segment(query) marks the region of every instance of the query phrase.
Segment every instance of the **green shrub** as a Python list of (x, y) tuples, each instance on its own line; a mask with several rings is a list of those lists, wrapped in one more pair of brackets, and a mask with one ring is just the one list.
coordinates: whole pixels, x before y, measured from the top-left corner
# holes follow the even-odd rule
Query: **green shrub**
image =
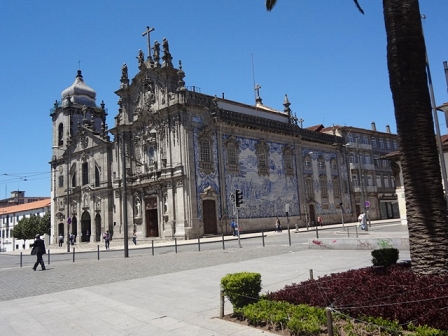
[(261, 274), (257, 273), (243, 272), (239, 272), (241, 273), (228, 274), (221, 279), (221, 286), (225, 294), (229, 299), (233, 306), (234, 313), (239, 313), (243, 307), (251, 303), (258, 301), (260, 295), (261, 287)]
[(257, 302), (246, 306), (240, 310), (242, 317), (246, 319), (249, 324), (257, 326), (263, 325), (267, 325), (274, 329), (279, 329), (284, 330), (287, 328), (293, 334), (298, 334), (315, 335), (319, 334), (322, 325), (326, 325), (325, 309), (313, 307), (304, 304), (298, 305), (294, 305), (286, 302), (266, 300), (261, 300)]
[(397, 263), (399, 256), (399, 250), (395, 248), (383, 248), (381, 249), (377, 249), (372, 251), (371, 253), (372, 257), (373, 257), (372, 262), (374, 266), (389, 266)]
[(448, 331), (441, 330), (430, 327), (426, 325), (422, 326), (415, 326), (414, 324), (410, 323), (406, 326), (409, 331), (413, 331), (415, 336), (446, 336), (448, 335)]

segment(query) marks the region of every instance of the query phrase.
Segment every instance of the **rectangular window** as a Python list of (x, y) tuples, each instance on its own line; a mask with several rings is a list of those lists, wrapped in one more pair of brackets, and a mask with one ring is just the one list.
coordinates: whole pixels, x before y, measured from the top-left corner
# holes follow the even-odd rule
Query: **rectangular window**
[(390, 139), (386, 139), (386, 149), (390, 150), (391, 148), (391, 146)]
[(394, 150), (398, 150), (398, 145), (396, 140), (393, 140), (393, 148)]
[(64, 177), (62, 174), (60, 177), (59, 175), (58, 182), (59, 182), (58, 185), (59, 187), (63, 187), (64, 185)]
[(373, 186), (373, 180), (371, 175), (368, 175), (367, 178), (367, 186)]
[(237, 164), (236, 154), (236, 150), (235, 146), (229, 144), (227, 153), (228, 157), (228, 164), (235, 165)]
[(389, 181), (388, 176), (384, 176), (383, 179), (384, 182), (384, 186), (385, 188), (389, 188)]
[(370, 160), (370, 155), (369, 154), (365, 154), (365, 164), (370, 164), (371, 163)]
[(395, 187), (395, 178), (393, 176), (390, 178), (391, 182), (391, 187), (395, 189), (396, 185)]
[(321, 193), (322, 197), (327, 198), (328, 196), (328, 190), (327, 185), (326, 176), (322, 176), (320, 177), (320, 181)]
[(379, 147), (380, 149), (384, 149), (384, 143), (382, 138), (380, 138), (379, 141)]
[(371, 143), (372, 147), (376, 148), (377, 144), (376, 142), (376, 138), (374, 137), (371, 138)]
[(376, 177), (376, 184), (378, 188), (379, 186), (379, 189), (382, 185), (381, 181), (381, 177), (382, 176), (378, 175)]
[(367, 135), (363, 135), (362, 139), (363, 143), (364, 144), (368, 145), (368, 139)]
[(379, 158), (378, 160), (379, 156), (378, 155), (374, 155), (373, 159), (374, 161), (374, 166), (377, 167), (379, 166)]
[(314, 193), (313, 190), (313, 182), (311, 177), (307, 177), (306, 180), (306, 190), (307, 196), (313, 198)]
[(333, 177), (333, 191), (334, 197), (340, 197), (340, 187), (339, 178), (337, 177)]
[(260, 152), (258, 155), (259, 167), (261, 168), (265, 168), (267, 167), (266, 162), (266, 156), (264, 152)]
[(352, 182), (355, 187), (358, 187), (358, 177), (357, 175), (353, 175), (352, 178)]

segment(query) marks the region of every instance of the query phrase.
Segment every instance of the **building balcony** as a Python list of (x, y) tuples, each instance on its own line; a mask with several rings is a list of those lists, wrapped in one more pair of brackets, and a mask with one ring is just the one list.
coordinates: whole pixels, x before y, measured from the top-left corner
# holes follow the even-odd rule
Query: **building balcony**
[[(365, 192), (372, 193), (376, 193), (377, 191), (377, 186), (365, 186), (364, 189)], [(359, 186), (353, 186), (353, 191), (356, 193), (360, 193), (362, 192), (362, 188)]]
[(372, 150), (372, 146), (370, 144), (366, 144), (353, 142), (350, 142), (346, 144), (346, 147), (357, 149), (367, 150), (371, 151)]
[(374, 171), (375, 169), (375, 168), (374, 164), (361, 164), (361, 165), (359, 168), (359, 163), (350, 163), (350, 169), (352, 170), (356, 170), (360, 168), (362, 171), (363, 170), (367, 170)]

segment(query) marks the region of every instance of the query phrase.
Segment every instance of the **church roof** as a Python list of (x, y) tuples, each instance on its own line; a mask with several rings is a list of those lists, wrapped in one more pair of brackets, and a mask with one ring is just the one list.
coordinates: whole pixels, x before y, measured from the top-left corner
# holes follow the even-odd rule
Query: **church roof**
[(67, 106), (67, 97), (70, 96), (70, 101), (75, 104), (85, 105), (92, 107), (96, 107), (96, 92), (91, 88), (84, 83), (83, 77), (80, 70), (78, 70), (77, 75), (73, 84), (69, 87), (64, 90), (61, 95), (62, 97), (62, 106)]

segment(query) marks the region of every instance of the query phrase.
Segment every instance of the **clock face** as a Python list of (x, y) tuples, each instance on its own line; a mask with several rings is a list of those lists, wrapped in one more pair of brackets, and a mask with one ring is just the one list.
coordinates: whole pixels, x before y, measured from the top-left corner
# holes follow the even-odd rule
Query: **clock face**
[(61, 166), (63, 165), (59, 166), (59, 173), (62, 174), (64, 170), (63, 166)]

